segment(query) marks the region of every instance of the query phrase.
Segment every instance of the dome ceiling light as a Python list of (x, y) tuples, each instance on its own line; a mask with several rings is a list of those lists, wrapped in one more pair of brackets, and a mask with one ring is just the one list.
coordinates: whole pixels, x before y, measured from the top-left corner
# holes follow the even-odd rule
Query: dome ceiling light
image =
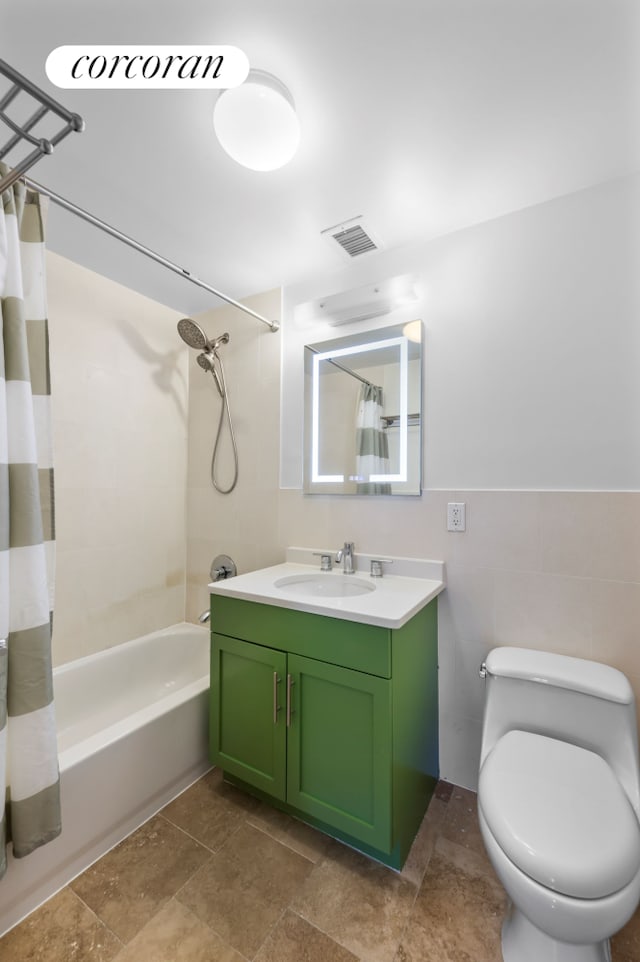
[(252, 69), (242, 85), (221, 91), (214, 108), (213, 121), (215, 132), (222, 147), (236, 162), (252, 170), (261, 171), (276, 170), (290, 161), (298, 148), (300, 137), (300, 128), (293, 99), (287, 87), (274, 76), (264, 71)]

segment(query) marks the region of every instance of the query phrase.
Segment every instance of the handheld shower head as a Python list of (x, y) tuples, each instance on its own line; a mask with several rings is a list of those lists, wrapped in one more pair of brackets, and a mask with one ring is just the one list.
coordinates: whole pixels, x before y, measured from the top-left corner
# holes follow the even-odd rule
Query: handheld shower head
[(211, 347), (196, 357), (197, 362), (202, 369), (212, 374), (214, 380), (218, 391), (221, 397), (224, 397), (224, 391), (218, 371), (216, 370), (215, 361), (216, 356), (214, 352), (215, 348)]
[(199, 354), (196, 359), (197, 362), (200, 367), (207, 372), (211, 372), (214, 368), (214, 358), (211, 351), (207, 350)]
[(210, 344), (202, 328), (194, 321), (190, 318), (185, 317), (179, 321), (177, 325), (178, 333), (186, 344), (192, 348), (200, 350), (207, 349)]

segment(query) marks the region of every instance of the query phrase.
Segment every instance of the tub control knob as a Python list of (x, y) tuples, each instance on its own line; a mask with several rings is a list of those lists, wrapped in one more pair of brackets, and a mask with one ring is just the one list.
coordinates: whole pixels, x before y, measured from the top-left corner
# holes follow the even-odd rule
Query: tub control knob
[(237, 569), (233, 560), (228, 555), (217, 555), (213, 561), (210, 570), (210, 575), (211, 583), (233, 577), (237, 574)]

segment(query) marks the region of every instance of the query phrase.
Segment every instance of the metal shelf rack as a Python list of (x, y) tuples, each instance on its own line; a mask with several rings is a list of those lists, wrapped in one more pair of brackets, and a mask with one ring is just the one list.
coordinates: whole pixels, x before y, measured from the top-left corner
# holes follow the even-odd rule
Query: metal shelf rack
[[(0, 181), (0, 193), (8, 188), (44, 156), (51, 154), (55, 146), (71, 132), (83, 132), (85, 121), (77, 114), (69, 111), (0, 58), (0, 83), (3, 79), (9, 82), (9, 86), (0, 86), (0, 120), (13, 132), (0, 148), (0, 161), (4, 161), (12, 151), (18, 148), (34, 148), (15, 163), (7, 161), (11, 168)], [(52, 116), (64, 124), (47, 137), (38, 135), (51, 127)], [(18, 110), (24, 115), (33, 110), (23, 121), (17, 120)], [(7, 112), (11, 106), (13, 117)]]

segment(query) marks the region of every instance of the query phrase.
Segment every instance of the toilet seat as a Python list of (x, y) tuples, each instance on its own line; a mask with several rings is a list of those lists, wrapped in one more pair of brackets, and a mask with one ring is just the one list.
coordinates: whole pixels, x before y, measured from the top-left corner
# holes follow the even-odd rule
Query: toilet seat
[(522, 872), (553, 891), (577, 898), (596, 899), (611, 895), (626, 886), (640, 872), (640, 825), (626, 794), (610, 768), (598, 754), (559, 740), (523, 731), (510, 731), (499, 740), (485, 760), (480, 773), (478, 802), (488, 827), (503, 852)]

